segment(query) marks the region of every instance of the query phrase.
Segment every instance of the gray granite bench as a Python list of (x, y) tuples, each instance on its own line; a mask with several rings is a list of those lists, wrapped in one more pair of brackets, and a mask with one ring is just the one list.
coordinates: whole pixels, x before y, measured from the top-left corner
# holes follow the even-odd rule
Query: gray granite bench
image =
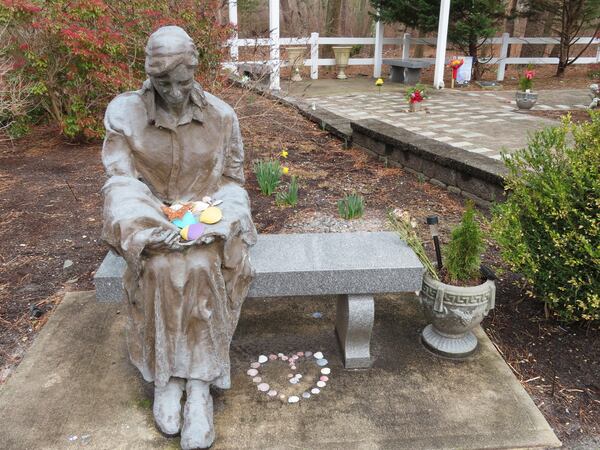
[(246, 76), (251, 79), (256, 80), (262, 81), (263, 80), (268, 81), (269, 77), (272, 72), (272, 66), (267, 63), (239, 63), (238, 66), (238, 73), (243, 76)]
[(397, 59), (387, 58), (382, 60), (383, 64), (391, 65), (391, 81), (412, 85), (414, 85), (418, 83), (420, 79), (421, 70), (432, 65), (432, 62), (412, 59)]
[[(370, 341), (374, 318), (374, 294), (409, 292), (420, 290), (424, 268), (412, 250), (392, 232), (333, 233), (260, 235), (257, 244), (251, 249), (251, 258), (256, 271), (256, 276), (250, 288), (248, 298), (299, 296), (337, 296), (336, 331), (343, 354), (346, 368), (362, 368), (371, 366)], [(109, 252), (94, 277), (97, 302), (120, 302), (125, 298), (121, 280), (125, 269), (125, 262), (121, 257)]]

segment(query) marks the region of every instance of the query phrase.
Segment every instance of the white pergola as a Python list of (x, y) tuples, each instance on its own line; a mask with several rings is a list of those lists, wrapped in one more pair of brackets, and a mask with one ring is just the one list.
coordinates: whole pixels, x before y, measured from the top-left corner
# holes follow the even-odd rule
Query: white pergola
[[(269, 63), (271, 67), (270, 84), (270, 90), (280, 90), (280, 0), (269, 0), (269, 44), (270, 50)], [(440, 14), (438, 28), (433, 86), (438, 89), (444, 88), (443, 76), (444, 72), (450, 5), (450, 0), (440, 0)], [(381, 76), (384, 25), (378, 21), (375, 27), (375, 43), (373, 76), (377, 78)], [(237, 0), (228, 0), (229, 12), (229, 22), (237, 29), (238, 22), (237, 7)], [(239, 48), (237, 43), (238, 35), (236, 31), (230, 42), (230, 55), (232, 62), (237, 62), (239, 53)], [(316, 59), (319, 55), (311, 55), (311, 58)], [(403, 55), (403, 58), (408, 58), (408, 55)]]

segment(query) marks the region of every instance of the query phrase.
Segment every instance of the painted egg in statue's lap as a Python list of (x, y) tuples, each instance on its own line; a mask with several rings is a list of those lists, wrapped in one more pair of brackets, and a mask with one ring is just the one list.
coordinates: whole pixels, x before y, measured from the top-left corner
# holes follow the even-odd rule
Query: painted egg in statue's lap
[(192, 241), (198, 239), (204, 233), (205, 227), (202, 223), (196, 223), (194, 224), (188, 225), (181, 229), (180, 234), (183, 239), (187, 241)]
[(222, 212), (219, 208), (214, 206), (210, 206), (203, 211), (200, 216), (200, 221), (207, 224), (214, 224), (218, 222), (222, 219)]

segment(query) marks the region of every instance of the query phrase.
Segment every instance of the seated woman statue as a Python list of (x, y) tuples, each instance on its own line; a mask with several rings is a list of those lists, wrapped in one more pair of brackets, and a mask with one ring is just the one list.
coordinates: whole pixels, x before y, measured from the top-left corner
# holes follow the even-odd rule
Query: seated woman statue
[[(160, 430), (167, 435), (181, 434), (181, 446), (185, 449), (210, 447), (214, 439), (212, 398), (209, 391), (210, 384), (225, 390), (230, 387), (229, 346), (253, 275), (248, 248), (256, 242), (256, 231), (251, 218), (249, 197), (243, 187), (243, 148), (236, 114), (225, 102), (205, 92), (193, 78), (198, 62), (198, 52), (191, 38), (179, 26), (162, 27), (151, 35), (146, 47), (145, 69), (148, 77), (141, 90), (118, 95), (108, 106), (105, 118), (106, 136), (101, 157), (109, 178), (102, 190), (105, 196), (103, 238), (113, 250), (126, 260), (127, 268), (124, 279), (129, 315), (127, 337), (130, 359), (147, 381), (154, 382), (154, 418)], [(221, 201), (222, 221), (205, 226), (205, 233), (195, 240), (186, 243), (180, 236), (180, 229), (162, 212), (165, 206), (202, 200), (206, 196)], [(182, 419), (181, 401), (185, 390), (186, 398)]]

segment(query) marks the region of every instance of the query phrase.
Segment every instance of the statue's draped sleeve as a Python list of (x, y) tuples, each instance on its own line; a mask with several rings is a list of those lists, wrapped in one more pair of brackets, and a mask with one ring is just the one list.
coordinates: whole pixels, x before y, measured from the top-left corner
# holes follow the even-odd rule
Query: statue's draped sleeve
[(120, 120), (121, 112), (111, 104), (107, 110), (105, 121), (106, 134), (103, 147), (102, 158), (109, 178), (102, 189), (105, 198), (104, 209), (104, 221), (102, 233), (103, 240), (118, 254), (123, 257), (134, 272), (139, 273), (141, 268), (140, 257), (152, 233), (158, 228), (176, 231), (179, 229), (167, 220), (161, 209), (162, 202), (154, 196), (146, 184), (139, 180), (128, 139), (127, 120)]
[(242, 139), (237, 116), (233, 114), (232, 132), (228, 147), (224, 171), (223, 175), (233, 180), (242, 186), (245, 183), (243, 167), (244, 161), (244, 153)]

